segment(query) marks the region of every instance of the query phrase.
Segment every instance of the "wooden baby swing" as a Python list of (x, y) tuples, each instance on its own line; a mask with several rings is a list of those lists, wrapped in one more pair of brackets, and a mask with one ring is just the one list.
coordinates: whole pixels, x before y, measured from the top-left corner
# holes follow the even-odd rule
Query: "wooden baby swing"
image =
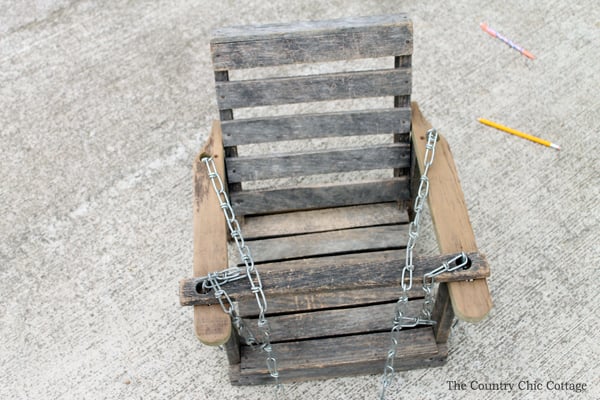
[[(215, 121), (207, 142), (194, 163), (194, 277), (180, 282), (180, 304), (194, 306), (194, 330), (203, 344), (224, 346), (229, 363), (231, 383), (241, 385), (316, 379), (383, 372), (382, 399), (395, 371), (442, 365), (448, 356), (447, 342), (455, 316), (470, 323), (484, 319), (492, 305), (486, 281), (490, 271), (486, 259), (478, 251), (449, 145), (426, 121), (416, 103), (410, 103), (411, 83), (412, 22), (404, 14), (334, 20), (223, 28), (215, 31), (211, 43), (220, 121)], [(393, 56), (394, 67), (387, 69), (348, 71), (256, 79), (230, 80), (229, 71), (297, 64), (308, 64)], [(391, 96), (394, 107), (310, 112), (233, 119), (233, 109), (328, 101)], [(423, 205), (427, 197), (441, 256), (413, 258), (412, 251), (418, 235)], [(389, 133), (389, 143), (322, 150), (309, 149), (312, 139), (362, 137)], [(239, 146), (290, 141), (297, 151), (240, 155)], [(337, 173), (335, 183), (303, 184), (298, 177)], [(357, 171), (359, 178), (371, 170), (390, 170), (390, 176), (346, 181), (347, 172)], [(230, 264), (227, 249), (228, 232), (240, 256)], [(275, 180), (269, 188), (254, 187), (245, 183)], [(438, 286), (434, 299), (433, 282)]]

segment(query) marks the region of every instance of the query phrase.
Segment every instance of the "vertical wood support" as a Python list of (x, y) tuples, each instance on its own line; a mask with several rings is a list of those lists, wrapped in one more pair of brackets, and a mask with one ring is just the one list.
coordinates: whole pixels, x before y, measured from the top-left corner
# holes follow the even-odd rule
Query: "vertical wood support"
[(432, 313), (432, 319), (438, 323), (434, 327), (434, 335), (437, 343), (446, 343), (448, 340), (455, 316), (452, 306), (448, 290), (447, 283), (439, 283), (437, 292), (434, 309)]
[[(396, 69), (403, 68), (410, 68), (412, 56), (411, 55), (395, 56), (394, 58), (395, 66)], [(410, 102), (411, 98), (410, 94), (402, 96), (394, 96), (394, 108), (399, 108), (410, 107)], [(394, 131), (394, 142), (407, 142), (406, 134), (401, 134), (399, 129)], [(394, 169), (394, 176), (398, 176), (405, 175), (406, 173), (405, 169)], [(412, 73), (409, 78), (412, 80)]]
[[(219, 112), (221, 121), (228, 121), (234, 119), (232, 109), (220, 109)], [(222, 71), (215, 71), (215, 82), (225, 82), (229, 81), (229, 74), (227, 70)], [(236, 146), (233, 146), (225, 148), (225, 157), (238, 157), (237, 147)], [(241, 183), (229, 183), (228, 188), (229, 192), (241, 191)]]
[[(215, 71), (214, 73), (216, 82), (225, 82), (229, 81), (229, 74), (227, 70), (223, 70), (225, 71)], [(233, 110), (231, 109), (220, 109), (219, 111), (220, 115), (220, 119), (221, 121), (228, 120), (233, 120)]]
[[(412, 56), (410, 54), (408, 55), (398, 56), (394, 57), (395, 67), (396, 69), (401, 68), (407, 68), (411, 67)], [(394, 108), (403, 107), (410, 107), (410, 94), (403, 96), (394, 96)], [(412, 80), (412, 74), (411, 77)]]
[[(395, 68), (406, 68), (411, 67), (412, 56), (410, 55), (396, 56), (394, 58)], [(410, 94), (403, 96), (394, 96), (394, 108), (410, 107)], [(394, 132), (393, 142), (395, 143), (407, 141), (406, 134), (399, 134), (400, 129)], [(411, 170), (404, 168), (396, 168), (393, 172), (394, 177), (404, 176), (409, 174)], [(399, 201), (399, 207), (409, 209), (413, 203), (405, 201)], [(409, 217), (410, 215), (410, 209), (409, 211)], [(412, 80), (412, 73), (411, 78)]]
[(241, 360), (241, 353), (239, 336), (236, 330), (232, 329), (231, 335), (228, 341), (225, 343), (224, 348), (228, 361), (229, 365), (235, 365), (240, 364)]
[(413, 222), (415, 215), (414, 210), (414, 206), (416, 198), (418, 194), (418, 190), (421, 176), (419, 168), (417, 159), (415, 154), (414, 147), (411, 142), (411, 150), (410, 154), (411, 158), (410, 163), (410, 173), (409, 171), (410, 183), (409, 189), (410, 195), (410, 199), (407, 205), (409, 220)]

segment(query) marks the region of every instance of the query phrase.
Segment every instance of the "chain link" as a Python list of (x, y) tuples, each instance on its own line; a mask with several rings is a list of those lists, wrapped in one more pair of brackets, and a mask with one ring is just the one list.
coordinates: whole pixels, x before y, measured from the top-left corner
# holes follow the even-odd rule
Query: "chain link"
[(242, 270), (238, 267), (231, 267), (220, 271), (208, 273), (207, 276), (197, 278), (196, 281), (198, 284), (202, 283), (202, 291), (207, 292), (215, 288), (214, 280), (220, 285), (221, 285), (241, 279), (245, 276), (241, 272)]
[[(413, 260), (413, 250), (419, 235), (421, 224), (421, 218), (423, 207), (429, 192), (429, 179), (427, 175), (435, 157), (435, 146), (438, 139), (438, 134), (436, 129), (430, 129), (427, 133), (427, 141), (424, 159), (424, 170), (421, 176), (416, 198), (414, 205), (414, 217), (409, 226), (408, 240), (406, 250), (406, 256), (405, 265), (402, 272), (402, 290), (405, 292), (411, 289), (413, 280), (413, 273), (414, 269)], [(408, 273), (408, 285), (405, 279)]]
[(217, 171), (213, 157), (204, 157), (200, 160), (206, 165), (211, 183), (218, 198), (220, 207), (223, 211), (230, 234), (234, 240), (241, 259), (245, 266), (245, 274), (251, 286), (251, 291), (255, 296), (258, 305), (259, 313), (257, 326), (260, 332), (260, 341), (258, 341), (248, 328), (243, 324), (242, 320), (236, 312), (232, 302), (225, 290), (221, 288), (220, 284), (242, 278), (241, 269), (236, 267), (231, 268), (208, 275), (207, 284), (203, 283), (203, 289), (215, 289), (215, 294), (224, 311), (232, 317), (233, 323), (241, 337), (250, 345), (259, 343), (260, 347), (266, 354), (266, 363), (270, 375), (275, 381), (276, 399), (284, 390), (279, 380), (279, 374), (277, 366), (277, 359), (271, 343), (271, 330), (266, 317), (267, 303), (259, 273), (254, 264), (250, 249), (245, 243), (239, 224), (224, 187), (223, 182)]

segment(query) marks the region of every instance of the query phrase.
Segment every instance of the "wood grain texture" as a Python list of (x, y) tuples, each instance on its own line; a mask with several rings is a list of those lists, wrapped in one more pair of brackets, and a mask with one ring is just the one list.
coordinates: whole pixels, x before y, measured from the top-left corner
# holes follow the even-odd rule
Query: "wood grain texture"
[[(367, 332), (371, 333), (380, 332), (388, 332), (392, 329), (396, 301), (384, 304), (379, 304), (331, 310), (315, 311), (275, 316), (268, 317), (271, 330), (271, 339), (272, 343), (324, 337), (342, 336)], [(408, 316), (416, 316), (422, 311), (423, 299), (417, 299), (408, 302)], [(252, 326), (257, 325), (257, 319), (246, 319), (245, 321)], [(259, 333), (258, 339), (263, 340)]]
[(222, 347), (226, 355), (229, 365), (237, 365), (241, 362), (240, 345), (240, 338), (238, 333), (236, 329), (232, 329), (230, 337), (226, 343)]
[[(227, 236), (225, 218), (219, 206), (219, 202), (208, 176), (207, 170), (201, 159), (204, 155), (213, 157), (219, 174), (224, 177), (224, 156), (219, 121), (214, 121), (211, 133), (201, 152), (194, 161), (194, 192), (193, 215), (193, 232), (194, 236), (193, 269), (194, 276), (204, 276), (208, 273), (220, 270), (227, 266), (228, 261), (227, 252)], [(221, 345), (228, 341), (232, 331), (231, 322), (229, 316), (225, 314), (219, 305), (199, 305), (194, 307), (194, 329), (197, 336), (202, 343), (209, 345)]]
[[(409, 55), (395, 56), (394, 59), (395, 68), (402, 68), (411, 67), (412, 63), (412, 55), (408, 54)], [(401, 108), (410, 107), (410, 101), (411, 97), (410, 93), (403, 96), (394, 96), (394, 108)], [(405, 175), (410, 174), (410, 168), (403, 167), (394, 169), (394, 176), (401, 176)], [(397, 143), (401, 142), (405, 140), (404, 136), (400, 133), (394, 133), (394, 142)], [(407, 202), (405, 204), (400, 205), (405, 207)]]
[[(462, 251), (470, 252), (477, 251), (477, 247), (457, 172), (449, 146), (445, 139), (441, 135), (436, 147), (435, 161), (429, 172), (430, 188), (428, 201), (439, 248), (442, 253), (452, 253)], [(486, 279), (480, 279), (472, 282), (454, 282), (448, 285), (450, 295), (455, 314), (461, 319), (472, 322), (480, 321), (486, 316), (492, 307), (492, 303)], [(413, 132), (412, 141), (421, 171), (423, 168), (423, 162), (426, 140), (426, 131), (432, 127), (421, 113), (416, 103), (412, 103), (413, 121)]]
[(252, 26), (242, 26), (216, 29), (212, 34), (211, 46), (213, 65), (216, 70), (260, 67), (298, 63), (320, 62), (389, 56), (397, 56), (412, 53), (412, 23), (405, 14), (383, 16), (361, 17), (322, 21), (312, 21)]
[[(393, 287), (361, 288), (349, 290), (333, 290), (313, 291), (306, 293), (293, 293), (287, 292), (280, 295), (271, 294), (268, 299), (268, 312), (272, 314), (335, 308), (354, 306), (358, 304), (366, 305), (397, 300), (400, 293), (400, 287)], [(363, 265), (367, 263), (374, 263), (395, 262), (405, 258), (405, 249), (391, 250), (349, 254), (288, 261), (284, 263), (274, 263), (262, 264), (257, 268), (261, 270), (276, 270), (284, 268), (299, 270), (309, 268), (326, 267), (333, 264), (350, 265)], [(258, 315), (258, 308), (256, 302), (248, 301), (238, 302), (240, 316), (246, 317)], [(409, 293), (409, 299), (424, 297), (420, 282), (416, 281)]]
[(352, 252), (383, 250), (404, 247), (408, 238), (408, 225), (390, 225), (340, 230), (326, 232), (306, 234), (249, 241), (248, 244), (252, 249), (255, 262), (262, 262), (330, 255)]
[(410, 129), (411, 112), (409, 107), (402, 108), (354, 111), (279, 116), (271, 117), (242, 119), (227, 121), (222, 121), (223, 141), (225, 147), (256, 143), (267, 143), (277, 141), (307, 139), (329, 137), (362, 135), (367, 134), (408, 133)]
[(437, 343), (446, 343), (450, 335), (452, 326), (454, 322), (454, 314), (451, 301), (448, 290), (448, 283), (440, 283), (437, 290), (434, 308), (432, 312), (432, 319), (437, 322), (434, 328), (434, 333)]
[[(214, 72), (215, 82), (228, 82), (229, 80), (229, 75), (228, 71), (224, 70), (226, 71), (216, 71)], [(220, 109), (219, 112), (220, 116), (220, 120), (224, 121), (233, 120), (233, 110), (231, 109)]]
[[(226, 69), (225, 71), (214, 71), (215, 82), (229, 82), (229, 73)], [(233, 120), (233, 109), (220, 109), (219, 111), (220, 121), (228, 121)], [(224, 149), (225, 157), (236, 157), (238, 154), (238, 150), (236, 146), (230, 146)], [(229, 184), (228, 185), (228, 190), (231, 191), (241, 190), (241, 184), (237, 183)], [(221, 129), (221, 140), (222, 138), (222, 127)], [(222, 176), (226, 179), (225, 175)]]
[(246, 217), (242, 228), (245, 239), (253, 239), (321, 232), (352, 228), (404, 223), (408, 223), (408, 216), (406, 210), (399, 210), (395, 202), (383, 203), (302, 211)]
[(227, 158), (226, 163), (228, 181), (232, 183), (237, 182), (250, 181), (331, 173), (408, 167), (410, 158), (410, 148), (408, 144), (395, 143), (391, 144), (352, 149), (332, 150), (325, 150), (297, 153), (289, 153)]
[(262, 214), (307, 209), (313, 209), (342, 206), (376, 203), (409, 199), (408, 180), (405, 176), (383, 180), (357, 183), (320, 185), (281, 189), (234, 192), (230, 193), (231, 202), (238, 215), (257, 214)]
[[(269, 313), (275, 314), (286, 313), (292, 313), (305, 311), (351, 307), (359, 304), (363, 305), (378, 304), (384, 302), (397, 301), (401, 290), (397, 287), (380, 287), (375, 288), (343, 290), (323, 291), (311, 293), (292, 293), (280, 295), (271, 295), (268, 300), (268, 305)], [(238, 304), (239, 308), (239, 314), (243, 317), (256, 317), (259, 312), (256, 302), (245, 301)], [(420, 284), (414, 284), (409, 293), (409, 299), (422, 298), (423, 294), (422, 288)]]
[(388, 69), (371, 71), (345, 72), (306, 76), (221, 82), (216, 82), (217, 102), (219, 109), (230, 109), (259, 106), (289, 104), (330, 100), (351, 99), (367, 97), (400, 96), (411, 93), (411, 69), (406, 67), (401, 69)]
[[(264, 264), (257, 267), (260, 272), (264, 291), (267, 298), (273, 295), (291, 295), (295, 293), (313, 293), (321, 291), (356, 289), (363, 289), (377, 287), (399, 287), (401, 283), (401, 273), (405, 260), (401, 259), (380, 261), (366, 261), (354, 263), (342, 262), (331, 256), (328, 263), (319, 263), (317, 260), (314, 266), (310, 265), (310, 260), (301, 260), (304, 264), (300, 269), (295, 261)], [(477, 253), (467, 253), (472, 263), (470, 269), (441, 274), (436, 278), (436, 282), (447, 282), (472, 279), (477, 279), (489, 276), (489, 268), (484, 257)], [(216, 302), (212, 292), (203, 293), (197, 291), (197, 287), (200, 282), (193, 278), (180, 281), (180, 301), (181, 305), (212, 304)], [(438, 267), (447, 259), (448, 255), (442, 255), (415, 259), (414, 280), (421, 280), (424, 273)], [(253, 296), (245, 279), (227, 283), (227, 292), (231, 298), (241, 302), (245, 299), (252, 300)], [(408, 282), (408, 275), (404, 280)]]
[[(370, 374), (381, 374), (389, 346), (389, 332), (347, 336), (274, 344), (273, 348), (278, 357), (278, 369), (281, 375), (280, 379), (284, 382), (314, 379), (325, 379), (334, 377)], [(398, 340), (398, 347), (403, 350), (397, 353), (394, 364), (396, 370), (420, 368), (441, 365), (447, 356), (447, 348), (436, 344), (430, 327), (402, 331)], [(242, 359), (239, 369), (236, 365), (229, 370), (232, 383), (241, 385), (270, 383), (270, 378), (266, 368), (262, 354), (242, 346)]]

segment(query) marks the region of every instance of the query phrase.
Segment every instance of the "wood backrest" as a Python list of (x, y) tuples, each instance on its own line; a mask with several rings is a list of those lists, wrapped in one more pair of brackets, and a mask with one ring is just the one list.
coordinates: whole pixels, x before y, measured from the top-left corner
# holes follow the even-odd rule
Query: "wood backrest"
[[(410, 103), (411, 81), (412, 23), (405, 14), (333, 20), (222, 28), (214, 31), (211, 46), (216, 84), (217, 105), (219, 109), (225, 150), (227, 178), (231, 200), (236, 212), (241, 215), (381, 202), (408, 199), (408, 172), (410, 161), (410, 147), (408, 139), (411, 116)], [(370, 170), (390, 170), (389, 176), (354, 181), (338, 180), (334, 183), (302, 184), (304, 177)], [(314, 139), (355, 137), (389, 134), (389, 140), (372, 145), (342, 146), (325, 149), (314, 147)], [(351, 60), (373, 59), (380, 62), (383, 57), (390, 57), (386, 67), (365, 68), (363, 64), (343, 64), (340, 71), (324, 72), (335, 62)], [(310, 103), (314, 108), (308, 112), (281, 110), (280, 105)], [(352, 103), (356, 99), (384, 98), (387, 103), (366, 107)], [(283, 148), (302, 149), (294, 151), (271, 150), (268, 145), (282, 141)], [(309, 72), (300, 73), (289, 67), (298, 64), (307, 67)], [(275, 181), (270, 187), (252, 186), (252, 182)], [(259, 151), (244, 156), (243, 146)], [(266, 70), (275, 76), (252, 76)], [(244, 76), (243, 71), (250, 71), (250, 78)], [(258, 115), (246, 111), (259, 109)]]

